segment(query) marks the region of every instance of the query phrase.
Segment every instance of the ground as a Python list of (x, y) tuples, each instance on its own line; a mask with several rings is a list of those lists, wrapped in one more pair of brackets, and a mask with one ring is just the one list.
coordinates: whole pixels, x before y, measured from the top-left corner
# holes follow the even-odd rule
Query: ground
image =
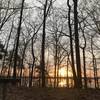
[[(7, 93), (5, 94), (6, 96), (5, 100), (100, 100), (100, 90), (90, 89), (85, 90), (83, 89), (80, 90), (74, 89), (58, 88), (52, 89), (54, 88), (33, 88), (17, 87), (7, 87), (7, 91), (6, 91)], [(0, 96), (0, 100), (3, 100), (1, 98), (3, 97), (1, 96)], [(0, 91), (0, 95), (2, 93), (2, 91)]]

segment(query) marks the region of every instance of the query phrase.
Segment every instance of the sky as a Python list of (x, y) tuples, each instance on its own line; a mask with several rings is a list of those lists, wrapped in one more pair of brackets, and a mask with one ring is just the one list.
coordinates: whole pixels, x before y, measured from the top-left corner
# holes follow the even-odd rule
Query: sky
[[(56, 0), (57, 4), (61, 4), (60, 5), (64, 3), (65, 2), (67, 1), (65, 0)], [(31, 3), (32, 5), (32, 2), (36, 2), (36, 0), (24, 0), (28, 3)]]

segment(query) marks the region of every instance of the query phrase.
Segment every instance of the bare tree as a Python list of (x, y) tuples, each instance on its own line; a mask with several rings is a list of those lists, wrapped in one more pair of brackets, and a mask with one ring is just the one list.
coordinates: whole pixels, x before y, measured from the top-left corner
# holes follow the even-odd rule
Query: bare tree
[(69, 28), (70, 40), (70, 44), (71, 56), (71, 60), (72, 64), (71, 68), (72, 66), (73, 75), (75, 86), (76, 87), (78, 87), (77, 77), (75, 69), (74, 57), (73, 46), (73, 39), (72, 34), (71, 21), (70, 15), (71, 11), (71, 7), (69, 3), (69, 0), (67, 2), (67, 4), (69, 9), (68, 14), (68, 24)]
[(76, 63), (77, 71), (77, 75), (78, 79), (77, 77), (78, 81), (78, 85), (79, 83), (78, 88), (82, 88), (82, 80), (81, 71), (81, 67), (80, 54), (79, 44), (79, 40), (78, 27), (78, 14), (77, 10), (78, 4), (77, 6), (78, 2), (77, 0), (73, 0), (74, 4), (74, 25), (75, 39), (75, 43), (76, 57)]
[(18, 58), (17, 60), (18, 52), (19, 40), (21, 28), (22, 18), (23, 13), (24, 3), (25, 0), (22, 0), (22, 4), (20, 14), (19, 24), (18, 27), (17, 32), (16, 45), (14, 57), (14, 63), (13, 76), (15, 80), (16, 78), (16, 70), (17, 62)]
[[(41, 52), (41, 61), (40, 62), (41, 68), (42, 82), (42, 87), (45, 87), (46, 86), (45, 81), (45, 44), (46, 30), (46, 21), (48, 13), (52, 4), (52, 0), (50, 0), (50, 3), (48, 0), (45, 0), (44, 8), (43, 17), (43, 30), (42, 39)], [(48, 7), (48, 2), (49, 2), (49, 6)]]

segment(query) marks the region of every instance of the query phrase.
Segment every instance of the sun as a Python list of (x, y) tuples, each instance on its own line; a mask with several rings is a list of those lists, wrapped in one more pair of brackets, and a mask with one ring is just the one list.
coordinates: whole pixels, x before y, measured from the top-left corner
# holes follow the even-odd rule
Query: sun
[(65, 68), (60, 68), (59, 70), (59, 74), (62, 78), (63, 77), (67, 76), (67, 73)]
[[(64, 77), (66, 77), (67, 75), (67, 70), (64, 66), (63, 68), (60, 68), (59, 71), (59, 76)], [(68, 72), (68, 76), (73, 76), (72, 75), (72, 74), (69, 70)]]

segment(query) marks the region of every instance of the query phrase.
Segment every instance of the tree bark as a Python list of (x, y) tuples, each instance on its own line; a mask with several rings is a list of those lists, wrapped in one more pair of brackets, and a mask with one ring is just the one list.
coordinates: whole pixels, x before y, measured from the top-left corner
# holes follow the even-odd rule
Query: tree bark
[(71, 24), (70, 19), (71, 21), (70, 17), (71, 7), (69, 3), (69, 0), (67, 2), (67, 4), (69, 9), (68, 14), (68, 23), (69, 29), (70, 39), (70, 43), (71, 57), (71, 63), (73, 64), (71, 64), (73, 75), (74, 83), (74, 87), (76, 87), (77, 89), (78, 85), (77, 78), (75, 68), (75, 67), (74, 63), (75, 65), (74, 60), (74, 55), (73, 48), (73, 44), (72, 31)]
[(44, 5), (44, 9), (43, 22), (43, 28), (42, 41), (41, 54), (41, 59), (40, 66), (41, 64), (41, 69), (42, 83), (42, 87), (43, 87), (47, 86), (45, 84), (45, 40), (46, 34), (45, 30), (46, 26), (46, 14), (47, 4), (48, 0), (46, 0)]
[(75, 39), (75, 45), (76, 57), (76, 61), (77, 73), (78, 85), (79, 83), (78, 88), (82, 88), (82, 80), (81, 71), (81, 67), (80, 54), (79, 43), (79, 39), (78, 26), (78, 14), (77, 10), (78, 4), (77, 6), (78, 1), (77, 0), (73, 0), (74, 4), (74, 25)]

